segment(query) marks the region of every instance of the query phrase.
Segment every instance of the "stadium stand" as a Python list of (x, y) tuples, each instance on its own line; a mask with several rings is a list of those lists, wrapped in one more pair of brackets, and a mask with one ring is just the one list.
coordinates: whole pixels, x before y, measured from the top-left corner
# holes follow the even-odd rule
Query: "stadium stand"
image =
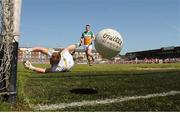
[(180, 62), (180, 46), (175, 47), (173, 46), (169, 47), (163, 47), (159, 49), (150, 50), (140, 51), (134, 52), (130, 52), (126, 53), (125, 58), (126, 56), (126, 60), (132, 61), (133, 60), (137, 63), (139, 61), (143, 62), (144, 61), (146, 63), (171, 63)]
[[(129, 52), (124, 55), (118, 55), (113, 59), (109, 60), (101, 58), (103, 57), (95, 50), (93, 50), (93, 53), (96, 60), (95, 61), (96, 64), (130, 64), (147, 63), (180, 63), (180, 46), (176, 47), (172, 47), (163, 47), (159, 49), (149, 50), (133, 52)], [(18, 53), (18, 62), (22, 62), (22, 61), (27, 59), (31, 59), (31, 62), (36, 63), (49, 63), (49, 59), (48, 56), (45, 55), (38, 52), (33, 52), (29, 55), (28, 56), (23, 52), (19, 50)], [(77, 64), (86, 64), (87, 62), (85, 53), (83, 49), (77, 49), (74, 54), (73, 56)], [(53, 48), (56, 50), (60, 50), (63, 48)], [(28, 48), (30, 47), (26, 47), (24, 48)]]

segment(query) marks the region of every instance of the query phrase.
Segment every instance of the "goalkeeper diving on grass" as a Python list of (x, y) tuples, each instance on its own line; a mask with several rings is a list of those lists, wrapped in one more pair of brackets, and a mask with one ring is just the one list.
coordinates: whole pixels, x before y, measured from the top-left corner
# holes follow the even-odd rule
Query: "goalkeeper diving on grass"
[(70, 69), (74, 66), (74, 62), (72, 54), (75, 52), (75, 49), (81, 46), (78, 42), (77, 44), (70, 45), (62, 50), (63, 51), (56, 51), (53, 49), (46, 48), (40, 47), (36, 47), (28, 49), (23, 49), (23, 48), (19, 50), (25, 51), (30, 53), (31, 52), (40, 52), (44, 54), (49, 56), (50, 63), (51, 67), (49, 68), (42, 68), (33, 66), (29, 60), (25, 61), (24, 64), (25, 68), (29, 69), (33, 71), (44, 73), (53, 72), (65, 72), (70, 71)]

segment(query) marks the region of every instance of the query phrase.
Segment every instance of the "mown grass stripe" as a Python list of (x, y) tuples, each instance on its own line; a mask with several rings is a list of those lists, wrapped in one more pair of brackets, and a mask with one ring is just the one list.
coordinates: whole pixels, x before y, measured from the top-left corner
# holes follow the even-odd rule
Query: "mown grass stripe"
[(163, 97), (171, 95), (175, 95), (180, 94), (180, 91), (169, 91), (171, 92), (166, 92), (160, 93), (150, 94), (143, 96), (138, 96), (124, 97), (120, 97), (112, 99), (97, 100), (87, 101), (76, 102), (68, 103), (54, 104), (44, 105), (40, 105), (40, 104), (36, 106), (33, 107), (34, 110), (38, 110), (42, 111), (49, 110), (55, 110), (67, 108), (72, 107), (87, 106), (94, 106), (100, 104), (104, 104), (117, 103), (127, 101), (134, 100), (143, 99), (147, 99), (155, 97)]

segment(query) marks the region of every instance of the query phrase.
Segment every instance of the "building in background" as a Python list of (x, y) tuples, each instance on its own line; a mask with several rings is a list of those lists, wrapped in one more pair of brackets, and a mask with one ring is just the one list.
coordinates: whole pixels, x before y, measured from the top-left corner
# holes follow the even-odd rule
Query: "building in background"
[[(129, 52), (124, 55), (118, 55), (112, 59), (111, 60), (105, 59), (103, 59), (101, 55), (95, 50), (92, 51), (93, 55), (94, 53), (95, 62), (93, 63), (98, 64), (130, 64), (149, 63), (180, 63), (180, 46), (176, 47), (172, 46), (173, 47), (163, 47), (159, 49), (149, 50), (133, 52)], [(32, 52), (28, 55), (27, 56), (25, 52), (19, 50), (18, 53), (18, 62), (22, 62), (25, 60), (29, 60), (33, 63), (49, 63), (49, 57), (39, 52)], [(76, 64), (87, 64), (86, 54), (85, 53), (83, 49), (76, 49), (76, 50), (73, 56)], [(62, 50), (62, 48), (53, 48), (58, 51)], [(27, 48), (29, 47), (25, 47), (23, 48)]]
[[(48, 56), (43, 54), (40, 52), (32, 52), (29, 54), (28, 55), (25, 51), (21, 51), (19, 48), (18, 55), (18, 62), (23, 62), (25, 60), (29, 60), (33, 63), (49, 63), (49, 58)], [(73, 56), (76, 63), (81, 64), (86, 64), (87, 62), (86, 55), (83, 49), (76, 49), (76, 50)], [(92, 51), (93, 55), (94, 53), (95, 63), (99, 63), (103, 60), (100, 54), (96, 52), (98, 51), (94, 50)], [(61, 51), (63, 49), (61, 48), (53, 48), (57, 51)], [(27, 49), (31, 47), (20, 47), (22, 48), (26, 48)]]

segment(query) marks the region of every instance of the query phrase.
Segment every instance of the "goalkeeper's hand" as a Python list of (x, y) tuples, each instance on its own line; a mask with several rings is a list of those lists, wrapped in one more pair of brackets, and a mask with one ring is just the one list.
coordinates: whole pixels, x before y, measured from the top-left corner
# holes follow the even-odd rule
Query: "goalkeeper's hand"
[(31, 62), (27, 60), (27, 61), (24, 62), (24, 67), (31, 70), (34, 70), (35, 68), (36, 67), (32, 66)]

